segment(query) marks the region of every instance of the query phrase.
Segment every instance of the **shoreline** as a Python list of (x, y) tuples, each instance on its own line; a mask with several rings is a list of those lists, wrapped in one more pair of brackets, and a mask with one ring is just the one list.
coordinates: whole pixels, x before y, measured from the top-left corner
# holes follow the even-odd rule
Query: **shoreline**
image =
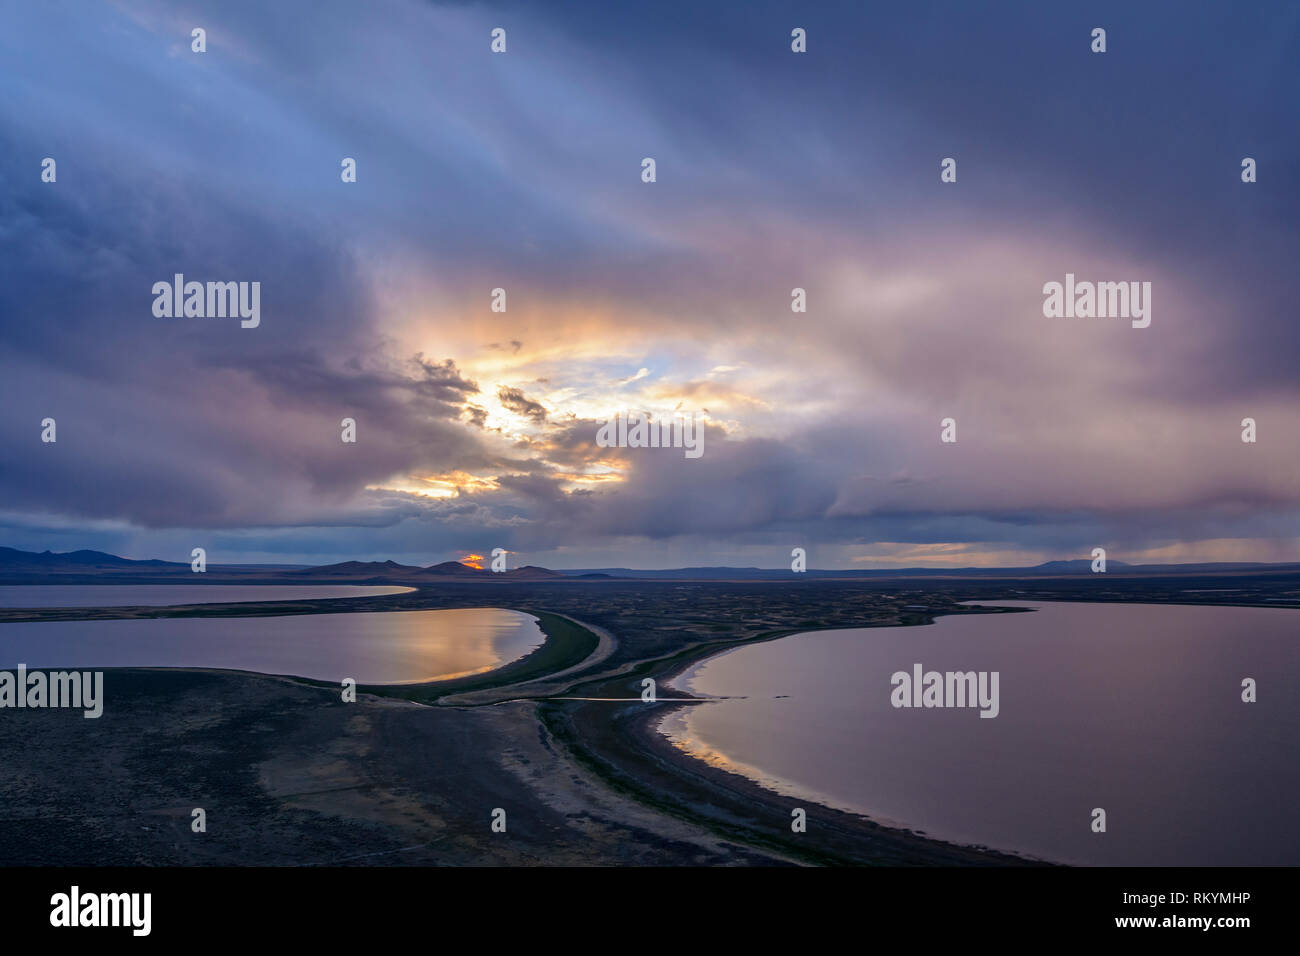
[[(447, 583), (414, 585), (398, 582), (367, 582), (367, 586), (394, 586), (406, 589), (393, 594), (232, 602), (207, 602), (171, 605), (136, 605), (45, 607), (0, 607), (0, 624), (75, 621), (206, 617), (237, 618), (423, 610), (472, 607), (501, 608), (518, 602), (508, 596), (501, 601), (484, 601), (494, 587), (508, 592), (526, 588), (539, 596), (530, 601), (537, 605), (556, 592), (547, 593), (551, 588), (592, 587), (613, 590), (630, 586), (652, 588), (730, 586), (746, 588), (781, 586), (776, 582), (740, 582), (625, 580), (592, 583), (575, 580), (556, 582)], [(968, 607), (1005, 601), (1059, 603), (1136, 604), (1300, 610), (1300, 597), (1223, 599), (1210, 597), (1188, 598), (1186, 589), (1161, 594), (1118, 595), (1106, 593), (1066, 593), (993, 586), (992, 592), (961, 598), (955, 603)], [(945, 585), (966, 584), (956, 592), (973, 594), (987, 589), (996, 583), (955, 578), (938, 582)], [(870, 593), (880, 588), (879, 582), (842, 581), (800, 582), (795, 587), (824, 583), (830, 587), (851, 588), (859, 584)], [(908, 582), (901, 590), (917, 591), (932, 580)], [(474, 601), (464, 601), (461, 585), (475, 592)], [(922, 619), (935, 609), (904, 614)], [(1002, 584), (1030, 584), (1023, 579), (1010, 579)], [(327, 586), (331, 582), (309, 582), (299, 586)], [(827, 629), (811, 625), (798, 631)], [(76, 586), (52, 581), (48, 586)], [(166, 582), (150, 582), (148, 586), (165, 586)], [(279, 582), (267, 582), (265, 586), (280, 586)], [(220, 587), (237, 582), (216, 582)], [(40, 587), (28, 582), (20, 586)], [(1211, 593), (1199, 588), (1197, 594)]]
[[(987, 847), (953, 843), (780, 791), (683, 750), (658, 728), (671, 713), (702, 699), (667, 685), (694, 665), (737, 648), (819, 630), (932, 625), (938, 616), (1029, 612), (1032, 608), (999, 606), (994, 597), (900, 596), (863, 602), (852, 589), (834, 588), (844, 601), (811, 603), (794, 589), (760, 607), (736, 603), (752, 591), (743, 585), (712, 610), (683, 597), (691, 618), (664, 602), (668, 587), (629, 591), (622, 604), (556, 600), (554, 590), (543, 585), (521, 588), (488, 605), (481, 589), (322, 600), (364, 604), (349, 611), (391, 611), (473, 606), (506, 608), (536, 617), (548, 640), (528, 655), (487, 673), (425, 684), (360, 685), (357, 704), (338, 704), (337, 684), (245, 671), (166, 668), (109, 668), (114, 688), (147, 685), (161, 710), (180, 708), (188, 686), (199, 678), (226, 690), (203, 705), (235, 714), (244, 696), (265, 700), (266, 712), (287, 721), (300, 750), (262, 757), (306, 779), (332, 775), (337, 764), (321, 757), (340, 748), (339, 734), (352, 740), (355, 753), (346, 785), (313, 792), (312, 809), (404, 834), (426, 834), (430, 812), (458, 828), (401, 858), (402, 863), (583, 863), (950, 866), (1063, 866)], [(528, 849), (484, 835), (459, 802), (480, 791), (493, 793), (491, 805), (561, 813)], [(59, 610), (116, 612), (109, 617), (229, 617), (229, 606), (208, 605), (144, 614), (133, 608)], [(172, 786), (163, 762), (141, 759), (134, 764), (138, 788)], [(76, 724), (39, 745), (50, 753), (83, 745)], [(232, 744), (259, 732), (266, 719), (245, 717), (229, 722)], [(253, 835), (276, 829), (284, 806), (243, 822)], [(249, 796), (297, 807), (305, 798), (279, 786)], [(368, 791), (381, 776), (388, 802), (377, 808), (344, 791)], [(129, 751), (132, 731), (122, 728), (100, 746)], [(314, 601), (275, 607), (279, 615), (320, 613)], [(807, 811), (807, 832), (793, 833), (790, 813), (797, 806)], [(657, 681), (656, 703), (639, 700), (643, 677)], [(12, 795), (0, 799), (1, 817), (27, 808)], [(1047, 603), (1050, 597), (1003, 594), (1000, 600)], [(637, 843), (618, 836), (634, 818)], [(127, 692), (120, 705), (127, 710), (140, 705)], [(266, 617), (267, 604), (242, 606)], [(274, 852), (292, 854), (288, 843)], [(760, 628), (785, 619), (786, 626)]]
[[(748, 640), (706, 643), (687, 648), (665, 659), (638, 662), (627, 674), (576, 685), (570, 692), (584, 690), (596, 699), (538, 701), (538, 717), (547, 732), (569, 752), (570, 757), (611, 788), (665, 814), (706, 827), (722, 837), (777, 854), (804, 865), (1001, 866), (1054, 866), (1058, 864), (988, 847), (947, 842), (906, 827), (894, 826), (819, 802), (815, 797), (785, 795), (743, 774), (714, 765), (680, 748), (658, 728), (675, 709), (703, 700), (672, 687), (649, 706), (637, 699), (639, 680), (654, 668), (657, 687), (667, 685), (695, 665), (738, 648), (817, 630), (843, 630), (843, 626), (779, 629)], [(791, 809), (804, 808), (808, 819), (808, 831), (796, 835), (790, 828)], [(1017, 608), (966, 613), (1016, 613), (1030, 609)], [(861, 627), (925, 626), (898, 622)], [(623, 690), (623, 696), (597, 697)]]
[[(696, 662), (737, 647), (831, 626), (778, 628), (738, 639), (697, 639), (666, 654), (646, 654), (604, 626), (569, 615), (536, 609), (541, 602), (510, 600), (495, 604), (536, 617), (548, 640), (529, 655), (487, 673), (425, 684), (359, 685), (358, 704), (338, 704), (338, 685), (294, 676), (211, 668), (104, 668), (116, 704), (101, 728), (108, 732), (120, 718), (117, 707), (192, 711), (183, 691), (196, 680), (231, 689), (206, 705), (239, 713), (242, 699), (263, 700), (278, 713), (277, 700), (313, 700), (337, 716), (289, 725), (288, 737), (301, 740), (305, 751), (262, 757), (298, 778), (335, 783), (329, 789), (273, 787), (267, 792), (294, 807), (305, 801), (334, 813), (378, 816), (389, 826), (410, 830), (410, 797), (402, 797), (403, 812), (358, 806), (353, 790), (375, 772), (364, 762), (344, 778), (332, 762), (301, 755), (339, 750), (339, 736), (362, 735), (355, 749), (380, 764), (405, 766), (392, 789), (438, 803), (447, 814), (460, 791), (414, 782), (453, 767), (473, 767), (474, 786), (498, 789), (498, 805), (546, 806), (571, 800), (576, 784), (585, 796), (568, 813), (587, 818), (593, 807), (620, 806), (617, 814), (600, 816), (600, 825), (617, 830), (623, 818), (636, 818), (647, 863), (670, 866), (699, 861), (773, 865), (1025, 865), (1029, 861), (992, 851), (943, 843), (909, 830), (896, 829), (807, 800), (796, 802), (735, 774), (714, 768), (679, 749), (656, 729), (666, 710), (696, 698), (670, 688), (649, 708), (639, 700), (639, 678), (653, 674), (661, 684)], [(590, 863), (614, 863), (629, 851), (577, 842), (555, 850), (562, 855), (590, 854)], [(413, 741), (408, 753), (401, 734), (375, 739), (377, 713), (386, 721), (409, 723)], [(174, 781), (157, 779), (165, 765), (137, 763), (145, 791)], [(807, 834), (789, 832), (789, 805), (803, 805), (810, 819)], [(480, 854), (501, 854), (502, 847), (468, 833), (458, 837)], [(510, 781), (500, 781), (506, 752), (543, 748), (509, 769)], [(447, 849), (442, 840), (430, 842), (428, 860), (415, 853), (402, 862), (444, 862)], [(614, 693), (625, 701), (565, 701), (552, 698), (573, 693)], [(151, 687), (152, 705), (117, 696), (119, 687)], [(257, 729), (262, 720), (231, 720), (231, 744)], [(133, 733), (120, 731), (101, 741), (100, 747), (131, 750)], [(447, 739), (421, 744), (413, 742), (448, 720), (455, 729)], [(46, 753), (81, 746), (79, 737), (44, 742)], [(251, 832), (276, 825), (276, 814), (244, 822)], [(896, 618), (887, 622), (853, 621), (855, 627), (905, 623)], [(442, 755), (417, 762), (420, 747)], [(75, 722), (62, 733), (83, 729)], [(99, 856), (81, 863), (104, 863)]]

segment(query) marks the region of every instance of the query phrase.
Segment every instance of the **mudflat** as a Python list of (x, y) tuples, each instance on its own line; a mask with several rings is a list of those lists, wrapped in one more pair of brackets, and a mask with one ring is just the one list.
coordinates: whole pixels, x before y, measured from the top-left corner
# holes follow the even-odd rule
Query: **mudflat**
[[(549, 639), (530, 655), (488, 674), (425, 685), (363, 686), (349, 703), (336, 684), (231, 671), (131, 668), (104, 671), (104, 715), (88, 721), (77, 711), (40, 709), (0, 723), (0, 863), (32, 865), (665, 865), (762, 864), (1006, 865), (1030, 862), (979, 848), (957, 846), (775, 793), (679, 751), (656, 730), (667, 709), (692, 705), (662, 684), (691, 663), (730, 647), (809, 628), (924, 623), (931, 618), (909, 610), (917, 595), (846, 586), (761, 591), (742, 585), (637, 585), (492, 588), (470, 587), (328, 602), (330, 611), (496, 605), (536, 613)], [(238, 607), (237, 614), (321, 613), (327, 602)], [(235, 606), (147, 609), (145, 617), (222, 614)], [(977, 613), (933, 592), (926, 598), (934, 613)], [(79, 609), (85, 618), (136, 616), (141, 609)], [(641, 681), (650, 675), (662, 685), (655, 704), (640, 701)], [(808, 813), (807, 832), (791, 831), (791, 810), (796, 804)], [(195, 808), (205, 811), (206, 832), (191, 828)]]
[[(807, 803), (809, 833), (789, 833), (790, 800), (689, 757), (669, 744), (654, 728), (665, 708), (687, 705), (669, 698), (645, 705), (632, 690), (646, 669), (678, 668), (715, 650), (718, 642), (702, 641), (665, 659), (638, 660), (608, 630), (547, 614), (548, 642), (529, 659), (467, 681), (364, 689), (349, 703), (336, 685), (233, 671), (111, 668), (104, 673), (105, 712), (94, 721), (68, 710), (29, 711), (19, 720), (0, 720), (0, 863), (11, 865), (672, 865), (840, 863), (965, 864), (1016, 862), (1013, 858), (945, 844)], [(623, 696), (622, 701), (556, 699), (574, 695)], [(206, 830), (195, 833), (192, 823), (195, 808), (204, 810)]]
[[(113, 704), (98, 721), (64, 710), (31, 711), (22, 722), (0, 721), (0, 745), (8, 757), (0, 768), (0, 862), (9, 865), (372, 865), (687, 864), (783, 862), (779, 857), (731, 845), (707, 829), (673, 819), (607, 789), (573, 764), (538, 723), (535, 702), (514, 702), (479, 708), (438, 707), (367, 695), (345, 705), (337, 692), (282, 679), (225, 672), (124, 670), (105, 673), (106, 693)], [(492, 832), (493, 810), (505, 809), (506, 833)], [(206, 813), (206, 833), (190, 829), (195, 807)]]

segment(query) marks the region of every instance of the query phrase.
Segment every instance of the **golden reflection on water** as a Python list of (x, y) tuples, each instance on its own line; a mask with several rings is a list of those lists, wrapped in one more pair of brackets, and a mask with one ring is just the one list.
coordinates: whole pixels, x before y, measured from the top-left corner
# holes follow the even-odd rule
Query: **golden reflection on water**
[(659, 722), (658, 729), (678, 750), (717, 769), (742, 776), (773, 792), (792, 799), (817, 803), (892, 826), (901, 825), (878, 815), (866, 815), (861, 811), (807, 785), (780, 777), (752, 765), (734, 759), (708, 744), (696, 734), (691, 718), (700, 710), (712, 705), (702, 704), (675, 712), (670, 712)]
[(521, 656), (535, 643), (527, 639), (538, 631), (533, 619), (515, 612), (498, 609), (472, 608), (468, 609), (442, 609), (431, 612), (395, 612), (369, 619), (357, 638), (371, 643), (374, 664), (389, 672), (409, 675), (393, 683), (416, 683), (457, 679), (487, 672)]
[(239, 618), (168, 618), (11, 623), (0, 626), (0, 668), (22, 662), (34, 667), (178, 667), (221, 668), (335, 681), (349, 677), (361, 684), (396, 684), (438, 681), (484, 673), (528, 654), (545, 640), (535, 618), (519, 612), (493, 608), (382, 611)]
[[(672, 682), (679, 689), (726, 700), (693, 706), (662, 722), (659, 728), (685, 753), (789, 796), (822, 803), (958, 843), (990, 846), (1057, 862), (1117, 866), (1295, 866), (1300, 859), (1294, 796), (1300, 789), (1300, 737), (1287, 731), (1300, 725), (1300, 699), (1284, 695), (1270, 699), (1268, 712), (1241, 703), (1237, 675), (1267, 673), (1273, 682), (1300, 682), (1295, 636), (1300, 614), (1283, 608), (999, 601), (998, 605), (1035, 607), (1032, 613), (948, 616), (927, 627), (889, 627), (810, 632), (728, 651), (699, 664)], [(970, 708), (899, 709), (891, 701), (891, 674), (917, 662), (945, 670), (999, 672), (1004, 706), (997, 720), (980, 720)], [(1133, 824), (1122, 841), (1103, 841), (1078, 820), (1076, 807), (1119, 806)]]

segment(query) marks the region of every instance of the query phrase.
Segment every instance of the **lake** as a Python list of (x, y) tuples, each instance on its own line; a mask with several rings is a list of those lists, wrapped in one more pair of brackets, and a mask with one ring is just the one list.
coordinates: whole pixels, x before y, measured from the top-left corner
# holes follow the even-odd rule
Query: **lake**
[(0, 608), (109, 607), (134, 606), (170, 606), (204, 603), (229, 603), (325, 599), (387, 595), (415, 591), (410, 587), (334, 585), (315, 586), (245, 585), (215, 585), (40, 585), (0, 586)]
[(235, 618), (169, 618), (0, 624), (0, 669), (12, 669), (21, 662), (32, 668), (179, 667), (224, 668), (336, 681), (351, 677), (363, 684), (405, 683), (448, 679), (490, 670), (523, 656), (544, 643), (545, 636), (534, 617), (515, 611), (487, 608), (344, 613)]
[[(1300, 612), (1285, 609), (1123, 604), (997, 602), (1002, 606), (1034, 606), (1032, 613), (938, 617), (932, 626), (873, 628), (805, 633), (730, 651), (694, 666), (673, 683), (700, 696), (745, 697), (677, 709), (660, 727), (680, 748), (793, 796), (824, 803), (951, 841), (1004, 849), (1054, 861), (1096, 865), (1298, 865), (1300, 853)], [(999, 715), (982, 719), (977, 707), (894, 708), (892, 676), (919, 663), (927, 670), (999, 672)], [(1258, 682), (1258, 702), (1243, 703), (1241, 681), (1249, 676)], [(1106, 833), (1091, 832), (1093, 808), (1106, 810)]]

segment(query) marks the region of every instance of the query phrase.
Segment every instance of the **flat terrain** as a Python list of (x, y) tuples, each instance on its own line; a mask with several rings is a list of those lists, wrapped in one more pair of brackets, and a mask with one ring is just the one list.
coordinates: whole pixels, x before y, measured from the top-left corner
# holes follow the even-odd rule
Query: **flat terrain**
[[(957, 601), (1043, 598), (1047, 582), (917, 585), (813, 581), (796, 583), (586, 582), (439, 585), (412, 594), (276, 605), (71, 609), (76, 617), (246, 615), (477, 606), (507, 607), (538, 614), (549, 637), (541, 650), (491, 674), (433, 685), (365, 688), (356, 703), (343, 703), (338, 687), (229, 671), (111, 670), (105, 673), (105, 714), (87, 721), (79, 711), (31, 710), (0, 712), (0, 864), (253, 865), (764, 864), (1008, 865), (1029, 862), (979, 849), (953, 846), (777, 794), (682, 754), (653, 729), (666, 708), (691, 705), (664, 699), (663, 683), (691, 663), (729, 646), (811, 628), (927, 624), (935, 613), (991, 613), (957, 607)], [(798, 804), (808, 810), (808, 832), (790, 832), (790, 809)], [(645, 675), (661, 684), (659, 703), (638, 700)], [(1144, 581), (1148, 599), (1179, 600), (1185, 585), (1160, 591)], [(191, 810), (206, 810), (207, 833), (190, 831)], [(492, 814), (498, 807), (506, 812), (506, 833), (492, 832)]]
[[(20, 721), (0, 721), (0, 744), (8, 758), (0, 768), (0, 861), (5, 864), (200, 865), (450, 864), (715, 863), (773, 862), (775, 857), (731, 845), (703, 828), (672, 820), (609, 791), (575, 770), (539, 728), (533, 703), (513, 703), (478, 709), (440, 708), (369, 696), (345, 705), (337, 693), (272, 678), (216, 672), (116, 671), (105, 675), (110, 706), (99, 720), (84, 720), (78, 711), (30, 711)], [(207, 812), (207, 833), (191, 832), (191, 811), (200, 806)], [(491, 833), (492, 811), (506, 810), (506, 833)]]

